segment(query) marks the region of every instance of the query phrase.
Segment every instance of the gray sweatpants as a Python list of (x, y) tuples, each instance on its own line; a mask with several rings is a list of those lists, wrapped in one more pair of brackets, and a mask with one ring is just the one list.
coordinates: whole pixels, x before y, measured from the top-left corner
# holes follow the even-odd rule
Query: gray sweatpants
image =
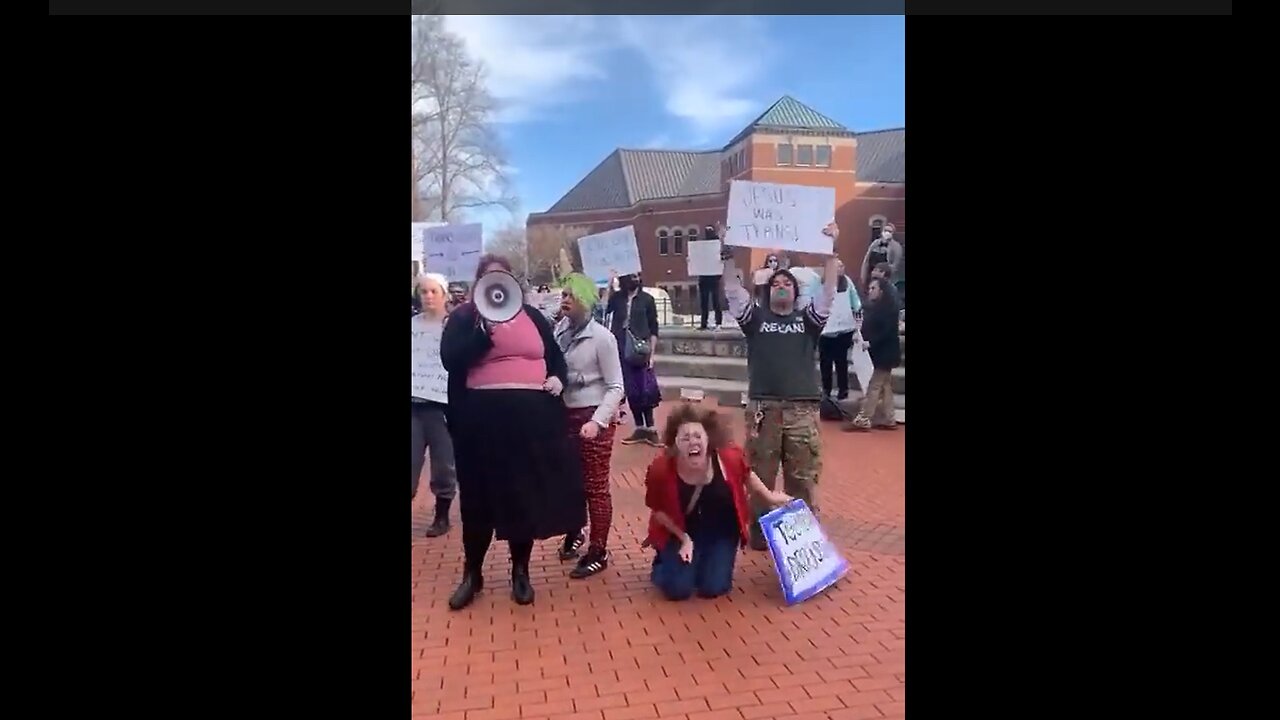
[(455, 463), (452, 442), (446, 425), (444, 408), (436, 404), (412, 402), (411, 447), (412, 452), (411, 477), (412, 498), (416, 496), (428, 448), (431, 454), (430, 473), (430, 490), (438, 500), (450, 500), (455, 497), (457, 490)]

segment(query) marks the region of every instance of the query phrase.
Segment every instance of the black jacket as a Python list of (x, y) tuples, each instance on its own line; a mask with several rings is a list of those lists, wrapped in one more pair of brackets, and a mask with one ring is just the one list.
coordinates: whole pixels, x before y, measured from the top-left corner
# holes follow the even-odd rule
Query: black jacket
[(864, 340), (870, 345), (869, 352), (874, 368), (883, 370), (896, 368), (901, 363), (901, 349), (898, 331), (898, 314), (897, 305), (890, 295), (885, 294), (880, 301), (865, 306), (861, 333)]
[(612, 314), (611, 331), (621, 344), (624, 338), (624, 327), (628, 329), (640, 340), (646, 340), (659, 335), (659, 325), (655, 299), (642, 289), (631, 302), (630, 322), (627, 326), (626, 309), (627, 301), (626, 293), (618, 292), (611, 296), (608, 311)]
[[(441, 340), (441, 362), (449, 374), (448, 389), (448, 413), (461, 406), (467, 391), (466, 381), (469, 370), (492, 348), (492, 339), (477, 323), (478, 316), (474, 304), (466, 303), (456, 308), (447, 318)], [(544, 356), (547, 368), (546, 377), (558, 377), (563, 387), (567, 385), (567, 366), (563, 353), (555, 340), (552, 326), (539, 310), (526, 304), (523, 309), (536, 326), (544, 344)]]

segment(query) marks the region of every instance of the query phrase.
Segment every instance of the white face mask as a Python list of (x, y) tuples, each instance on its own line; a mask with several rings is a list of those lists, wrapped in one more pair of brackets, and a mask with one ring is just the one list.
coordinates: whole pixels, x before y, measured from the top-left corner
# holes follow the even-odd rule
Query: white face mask
[(892, 231), (884, 231), (882, 234), (882, 240), (887, 241), (885, 242), (892, 240), (893, 236)]

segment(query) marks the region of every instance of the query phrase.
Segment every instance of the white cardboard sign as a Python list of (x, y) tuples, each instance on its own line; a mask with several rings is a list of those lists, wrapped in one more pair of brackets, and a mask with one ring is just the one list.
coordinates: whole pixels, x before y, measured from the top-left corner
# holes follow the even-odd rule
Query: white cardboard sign
[(443, 322), (433, 322), (421, 314), (411, 318), (412, 334), (411, 395), (424, 400), (447, 403), (448, 395), (448, 374), (442, 364), (440, 357), (440, 346), (443, 329)]
[(641, 266), (636, 237), (632, 225), (587, 236), (578, 239), (584, 274), (596, 282), (609, 280), (611, 270), (620, 275), (640, 273)]
[(801, 602), (823, 591), (847, 574), (849, 567), (847, 562), (825, 534), (811, 510), (801, 499), (793, 501), (762, 516), (759, 521), (773, 558), (785, 601), (789, 606)]
[(424, 266), (426, 271), (443, 275), (450, 281), (473, 281), (482, 251), (482, 224), (476, 223), (460, 225), (446, 225), (426, 228), (423, 232), (423, 244)]
[(833, 239), (822, 231), (834, 219), (835, 189), (828, 187), (815, 187), (734, 180), (729, 191), (726, 245), (831, 255), (833, 251)]
[(706, 276), (718, 276), (723, 274), (724, 262), (721, 258), (721, 244), (719, 240), (701, 240), (687, 242), (687, 268), (689, 277)]
[(415, 222), (411, 224), (411, 241), (412, 247), (411, 254), (412, 260), (416, 261), (423, 265), (424, 236), (427, 229), (443, 225), (443, 223), (431, 222)]
[(870, 390), (871, 377), (874, 371), (874, 364), (869, 355), (868, 350), (864, 348), (862, 339), (859, 332), (850, 350), (850, 360), (864, 397)]

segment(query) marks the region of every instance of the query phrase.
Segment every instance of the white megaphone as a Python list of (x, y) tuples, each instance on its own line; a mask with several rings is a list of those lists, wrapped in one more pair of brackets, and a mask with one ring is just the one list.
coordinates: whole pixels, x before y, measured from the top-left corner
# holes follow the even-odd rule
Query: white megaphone
[(523, 292), (519, 282), (512, 274), (497, 269), (485, 274), (475, 283), (472, 292), (473, 301), (481, 317), (492, 323), (505, 323), (516, 317), (523, 305)]

